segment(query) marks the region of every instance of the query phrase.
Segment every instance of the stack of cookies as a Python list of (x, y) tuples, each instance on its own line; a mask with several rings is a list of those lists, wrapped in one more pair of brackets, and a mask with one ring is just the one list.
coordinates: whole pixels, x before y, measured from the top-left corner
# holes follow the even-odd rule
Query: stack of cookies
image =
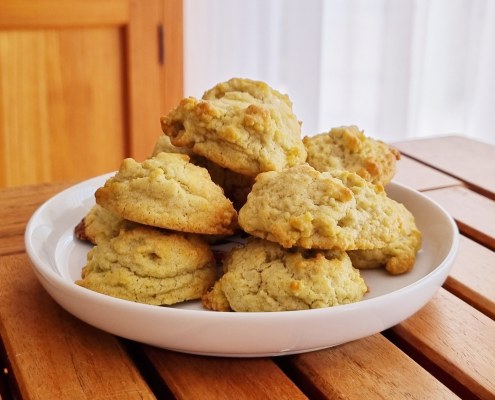
[[(334, 128), (325, 133), (301, 138), (301, 124), (293, 113), (290, 99), (262, 82), (234, 78), (205, 92), (201, 99), (187, 98), (160, 121), (164, 135), (158, 139), (149, 159), (141, 163), (129, 158), (123, 161), (118, 172), (95, 192), (96, 204), (75, 228), (76, 237), (94, 244), (77, 284), (92, 290), (123, 299), (155, 305), (169, 305), (198, 298), (206, 309), (218, 311), (287, 311), (327, 307), (359, 301), (369, 289), (359, 271), (368, 268), (383, 268), (392, 275), (405, 273), (413, 267), (421, 242), (421, 235), (410, 212), (401, 204), (388, 197), (383, 187), (393, 178), (399, 153), (384, 143), (365, 136), (356, 126)], [(214, 256), (215, 245), (227, 242), (235, 243), (219, 257)]]

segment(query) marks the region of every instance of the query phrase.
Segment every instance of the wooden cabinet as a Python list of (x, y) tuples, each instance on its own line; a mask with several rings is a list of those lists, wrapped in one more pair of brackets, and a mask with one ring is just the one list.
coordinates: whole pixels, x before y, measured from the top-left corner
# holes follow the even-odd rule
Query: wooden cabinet
[(159, 119), (181, 99), (183, 84), (182, 17), (182, 0), (1, 0), (0, 5), (0, 187), (52, 181), (79, 180), (117, 169), (123, 157), (131, 156), (140, 160), (148, 157), (161, 132)]

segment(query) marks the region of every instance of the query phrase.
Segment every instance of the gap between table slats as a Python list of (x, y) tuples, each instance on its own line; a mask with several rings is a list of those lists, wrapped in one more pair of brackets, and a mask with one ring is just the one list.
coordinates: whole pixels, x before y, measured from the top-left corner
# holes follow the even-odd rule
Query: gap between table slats
[(108, 396), (120, 396), (128, 398), (155, 399), (154, 395), (118, 341), (115, 337), (88, 325), (72, 316), (56, 304), (41, 286), (31, 269), (30, 263), (26, 255), (3, 256), (0, 271), (0, 336), (4, 344), (7, 357), (10, 361), (11, 370), (23, 398), (69, 398), (73, 399), (104, 398)]
[(487, 198), (465, 187), (456, 186), (452, 187), (425, 191), (423, 193), (444, 207), (458, 223), (460, 231), (477, 242), (495, 251), (495, 201)]
[(283, 369), (302, 387), (312, 394), (311, 398), (320, 398), (324, 399), (333, 398), (345, 399), (362, 398), (384, 398), (388, 399), (409, 398), (419, 398), (452, 399), (457, 397), (452, 391), (435, 378), (426, 370), (379, 333), (371, 336), (324, 350), (291, 356), (280, 360)]
[(424, 164), (462, 181), (473, 190), (484, 196), (495, 200), (495, 181), (493, 178), (495, 174), (495, 146), (490, 144), (471, 139), (464, 136), (453, 135), (438, 137), (424, 138), (394, 143), (393, 146), (399, 149), (401, 153)]
[(495, 381), (493, 381), (493, 368), (492, 361), (495, 357), (495, 349), (492, 344), (495, 336), (495, 321), (470, 306), (454, 295), (442, 288), (431, 301), (415, 315), (392, 328), (387, 333), (387, 337), (450, 388), (464, 398), (472, 398), (491, 399), (495, 398)]
[(494, 272), (495, 260), (495, 253), (487, 248), (466, 237), (461, 235), (459, 250), (450, 274), (444, 284), (444, 288), (469, 304), (493, 320), (495, 319), (495, 276)]

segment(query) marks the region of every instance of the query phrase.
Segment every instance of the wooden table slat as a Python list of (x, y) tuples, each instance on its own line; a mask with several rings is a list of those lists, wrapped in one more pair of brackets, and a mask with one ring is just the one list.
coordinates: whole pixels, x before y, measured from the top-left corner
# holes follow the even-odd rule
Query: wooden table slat
[(472, 395), (487, 399), (495, 396), (494, 363), (495, 355), (495, 321), (474, 309), (444, 289), (440, 289), (434, 298), (415, 315), (392, 328), (395, 335), (414, 349), (425, 359), (437, 366)]
[(464, 300), (489, 317), (495, 320), (495, 252), (490, 250), (468, 238), (461, 236), (460, 244), (458, 253), (450, 274), (443, 286), (448, 290)]
[(69, 183), (57, 183), (55, 184), (49, 184), (22, 186), (0, 189), (0, 206), (2, 222), (0, 226), (0, 256), (11, 254), (18, 253), (24, 250), (24, 231), (29, 218), (42, 203), (51, 197), (69, 186)]
[(462, 181), (452, 177), (435, 169), (425, 165), (406, 156), (401, 156), (401, 159), (397, 163), (396, 173), (393, 179), (394, 181), (405, 185), (420, 191), (459, 185), (462, 185)]
[(26, 255), (3, 256), (0, 271), (0, 334), (21, 394), (23, 398), (50, 399), (84, 399), (95, 398), (136, 399), (155, 399), (154, 395), (117, 339), (113, 336), (90, 326), (70, 315), (54, 302), (41, 286), (31, 269), (30, 263)]
[(321, 351), (291, 356), (289, 362), (303, 380), (311, 382), (316, 388), (315, 393), (320, 393), (324, 398), (353, 399), (361, 398), (366, 399), (374, 398), (389, 399), (406, 398), (427, 399), (452, 399), (458, 397), (379, 333), (366, 338)]
[(2, 216), (8, 216), (9, 212), (5, 211), (5, 207), (14, 206), (21, 206), (23, 202), (34, 203), (36, 209), (43, 202), (58, 193), (70, 186), (71, 186), (71, 183), (65, 182), (59, 182), (57, 183), (50, 183), (11, 187), (7, 188), (0, 188), (0, 208), (3, 208)]
[(20, 253), (25, 251), (24, 238), (23, 234), (19, 233), (1, 237), (0, 244), (0, 257), (6, 255), (15, 254)]
[(476, 187), (492, 198), (495, 198), (495, 146), (493, 145), (474, 140), (464, 136), (453, 135), (428, 138), (424, 138), (399, 142), (392, 144), (396, 147), (404, 154), (414, 158), (428, 165), (432, 166)]
[(494, 250), (495, 250), (495, 201), (485, 197), (467, 188), (461, 187), (451, 187), (442, 189), (430, 190), (423, 193), (444, 207), (453, 217), (457, 222), (461, 231), (478, 242)]
[(246, 399), (303, 399), (307, 398), (270, 358), (250, 358), (240, 359), (198, 356), (167, 351), (145, 346), (144, 351), (172, 392), (177, 399), (198, 399), (227, 400), (234, 399), (239, 400)]

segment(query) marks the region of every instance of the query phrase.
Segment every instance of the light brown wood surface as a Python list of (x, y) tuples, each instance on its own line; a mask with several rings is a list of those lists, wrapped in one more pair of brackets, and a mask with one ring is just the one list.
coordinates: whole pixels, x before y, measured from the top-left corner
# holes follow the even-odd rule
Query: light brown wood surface
[(289, 362), (301, 383), (309, 386), (314, 398), (343, 399), (393, 399), (404, 398), (427, 399), (451, 399), (459, 398), (380, 334), (376, 334), (361, 340), (349, 343), (325, 350), (290, 357)]
[(49, 184), (20, 186), (7, 189), (0, 187), (0, 209), (2, 213), (0, 228), (0, 256), (24, 251), (24, 231), (27, 223), (30, 217), (41, 204), (52, 196), (68, 187), (69, 183), (55, 183)]
[(434, 189), (459, 185), (462, 185), (462, 181), (459, 180), (432, 168), (425, 166), (425, 165), (406, 156), (401, 156), (401, 159), (397, 162), (396, 173), (393, 179), (394, 181), (413, 188), (417, 190), (422, 191), (430, 189)]
[(71, 316), (56, 304), (47, 294), (31, 271), (26, 255), (3, 256), (0, 271), (0, 280), (2, 287), (0, 294), (0, 334), (21, 394), (23, 398), (50, 399), (94, 399), (98, 398), (139, 399), (155, 399), (154, 395), (115, 337), (94, 328)]
[(159, 3), (162, 6), (160, 11), (163, 19), (163, 36), (164, 44), (163, 55), (164, 61), (161, 65), (161, 71), (160, 75), (161, 79), (160, 84), (161, 105), (160, 112), (165, 114), (178, 105), (178, 101), (183, 95), (184, 69), (184, 62), (183, 39), (184, 35), (183, 28), (183, 4), (182, 0), (166, 0)]
[(67, 30), (62, 32), (54, 30), (0, 30), (0, 77), (3, 90), (0, 96), (0, 108), (2, 113), (0, 159), (0, 185), (26, 184), (64, 179), (70, 177), (78, 179), (115, 169), (125, 152), (124, 112), (122, 107), (123, 89), (121, 82), (123, 78), (119, 29), (101, 28)]
[(209, 399), (213, 400), (246, 399), (305, 399), (306, 397), (297, 387), (279, 368), (272, 360), (265, 358), (242, 359), (209, 357), (190, 355), (155, 349), (145, 346), (144, 351), (172, 392), (176, 399)]
[(433, 190), (425, 191), (424, 193), (444, 207), (453, 217), (457, 222), (460, 230), (466, 235), (474, 239), (478, 242), (494, 250), (495, 248), (495, 201), (464, 187), (452, 187)]
[(129, 135), (128, 139), (129, 153), (140, 161), (150, 156), (157, 139), (161, 135), (160, 120), (161, 113), (160, 106), (160, 67), (158, 49), (158, 27), (161, 21), (159, 2), (155, 0), (145, 2), (134, 2), (131, 6), (131, 16), (128, 28), (126, 30), (126, 39), (128, 46), (126, 59), (129, 101), (128, 106), (128, 123)]
[(483, 246), (468, 238), (461, 236), (458, 253), (450, 274), (444, 286), (448, 290), (489, 317), (495, 320), (495, 253)]
[(0, 3), (0, 25), (5, 28), (35, 28), (58, 27), (68, 28), (85, 26), (108, 25), (123, 25), (128, 21), (130, 12), (130, 1), (114, 0), (82, 1), (66, 0), (37, 0), (35, 5), (32, 0), (2, 0)]
[(403, 153), (437, 169), (445, 172), (461, 180), (482, 190), (488, 195), (495, 199), (495, 165), (493, 161), (495, 158), (495, 146), (471, 139), (464, 136), (445, 136), (443, 137), (435, 137), (427, 139), (419, 139), (394, 143), (395, 146)]
[(441, 289), (433, 299), (415, 315), (396, 326), (392, 330), (402, 341), (412, 347), (422, 362), (426, 360), (439, 368), (447, 379), (456, 380), (466, 393), (467, 398), (493, 398), (495, 394), (494, 366), (495, 354), (495, 321), (480, 312), (476, 311), (460, 299), (445, 290)]
[[(130, 156), (142, 160), (151, 154), (154, 144), (161, 133), (159, 120), (182, 96), (183, 73), (182, 46), (182, 0), (107, 0), (103, 1), (65, 0), (9, 0), (0, 2), (0, 152), (0, 187), (63, 180), (78, 180), (116, 170), (123, 158)], [(164, 51), (160, 51), (159, 30), (168, 31)], [(160, 58), (159, 53), (167, 54), (166, 58)]]

